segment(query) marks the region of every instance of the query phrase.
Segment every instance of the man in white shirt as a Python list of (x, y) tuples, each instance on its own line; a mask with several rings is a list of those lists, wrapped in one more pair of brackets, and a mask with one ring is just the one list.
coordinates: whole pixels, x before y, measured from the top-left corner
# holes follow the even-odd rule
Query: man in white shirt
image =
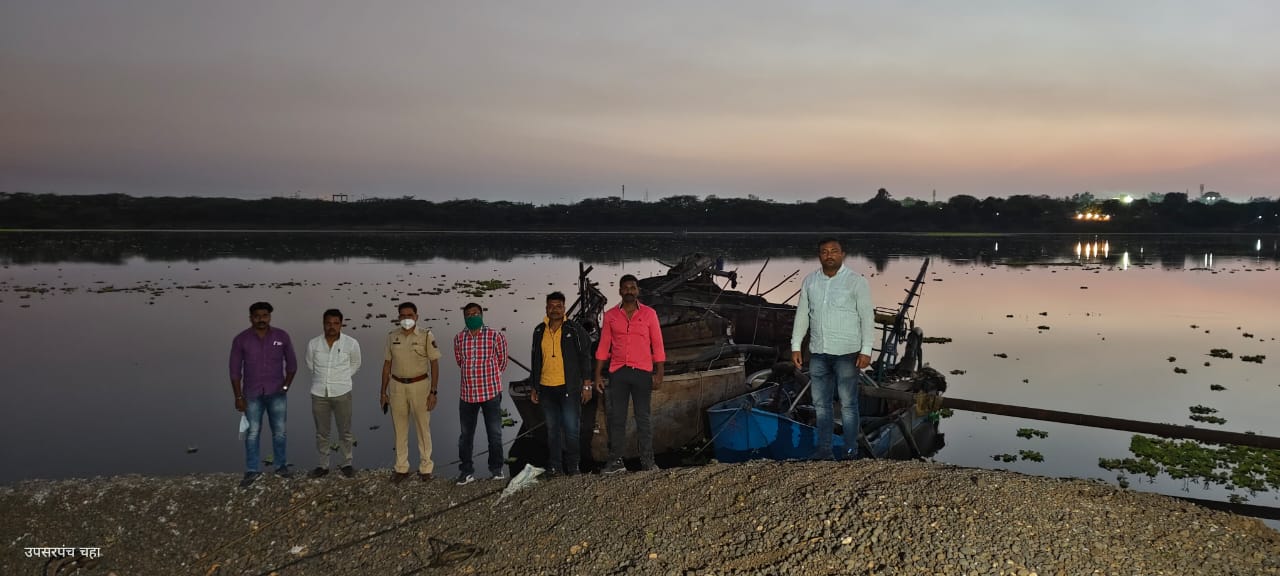
[(337, 309), (329, 309), (323, 313), (323, 334), (314, 338), (309, 342), (306, 355), (306, 362), (313, 374), (311, 396), (316, 432), (316, 441), (319, 454), (319, 465), (310, 472), (309, 476), (316, 479), (329, 473), (330, 435), (330, 423), (331, 415), (337, 423), (342, 461), (340, 472), (347, 478), (354, 477), (353, 460), (353, 437), (351, 426), (353, 376), (361, 364), (360, 346), (357, 340), (341, 332), (344, 315)]
[(833, 237), (819, 241), (820, 269), (806, 276), (802, 284), (792, 335), (793, 362), (798, 369), (802, 366), (802, 345), (805, 335), (809, 336), (811, 387), (818, 429), (818, 445), (814, 454), (814, 459), (829, 459), (833, 457), (833, 399), (837, 392), (840, 397), (843, 447), (841, 451), (846, 458), (853, 459), (858, 455), (859, 403), (858, 371), (866, 369), (870, 365), (874, 334), (874, 312), (867, 279), (843, 265), (845, 254), (839, 241)]

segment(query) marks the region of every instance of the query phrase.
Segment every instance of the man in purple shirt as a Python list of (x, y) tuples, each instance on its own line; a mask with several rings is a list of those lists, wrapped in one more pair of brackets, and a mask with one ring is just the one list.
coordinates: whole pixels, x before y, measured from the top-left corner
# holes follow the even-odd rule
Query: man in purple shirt
[(235, 408), (246, 415), (249, 425), (245, 436), (246, 472), (240, 486), (248, 488), (259, 476), (259, 439), (263, 410), (267, 412), (272, 434), (273, 456), (277, 475), (287, 478), (291, 477), (286, 455), (286, 395), (297, 370), (297, 362), (289, 335), (283, 330), (269, 326), (273, 307), (268, 302), (256, 302), (250, 306), (251, 327), (238, 334), (233, 340), (229, 363), (231, 384), (235, 399)]

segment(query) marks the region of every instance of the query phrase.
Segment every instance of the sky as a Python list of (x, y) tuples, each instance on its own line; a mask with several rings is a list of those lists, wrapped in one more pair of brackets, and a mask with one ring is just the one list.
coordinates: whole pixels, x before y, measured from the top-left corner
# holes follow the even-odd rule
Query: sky
[(1154, 0), (1043, 2), (1009, 1), (572, 1), (490, 2), (271, 0), (0, 0), (0, 192), (256, 197), (269, 196), (475, 198), (543, 204), (625, 194), (628, 200), (686, 195), (809, 201), (833, 195), (863, 202), (883, 186), (896, 198), (1041, 194), (1052, 196), (1215, 190), (1232, 199), (1280, 195), (1280, 2)]

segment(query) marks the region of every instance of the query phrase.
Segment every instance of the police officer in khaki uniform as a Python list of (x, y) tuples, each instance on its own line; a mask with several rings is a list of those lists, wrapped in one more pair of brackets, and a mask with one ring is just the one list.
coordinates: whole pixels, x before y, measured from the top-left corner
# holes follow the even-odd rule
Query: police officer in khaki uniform
[(381, 381), (381, 404), (385, 407), (389, 406), (393, 417), (396, 459), (392, 481), (398, 483), (409, 477), (408, 438), (411, 415), (416, 425), (420, 459), (418, 476), (422, 481), (431, 480), (434, 465), (431, 459), (430, 412), (436, 407), (440, 352), (431, 330), (417, 325), (417, 307), (409, 301), (398, 305), (399, 326), (388, 334)]

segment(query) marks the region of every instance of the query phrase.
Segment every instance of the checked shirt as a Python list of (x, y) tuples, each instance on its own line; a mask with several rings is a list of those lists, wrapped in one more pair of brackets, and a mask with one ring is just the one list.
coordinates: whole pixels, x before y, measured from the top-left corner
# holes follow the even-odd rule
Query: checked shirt
[(477, 333), (472, 334), (470, 330), (463, 330), (454, 339), (454, 350), (455, 358), (461, 370), (461, 384), (460, 399), (465, 402), (478, 403), (491, 399), (502, 391), (501, 375), (508, 363), (507, 342), (504, 335), (484, 325)]

